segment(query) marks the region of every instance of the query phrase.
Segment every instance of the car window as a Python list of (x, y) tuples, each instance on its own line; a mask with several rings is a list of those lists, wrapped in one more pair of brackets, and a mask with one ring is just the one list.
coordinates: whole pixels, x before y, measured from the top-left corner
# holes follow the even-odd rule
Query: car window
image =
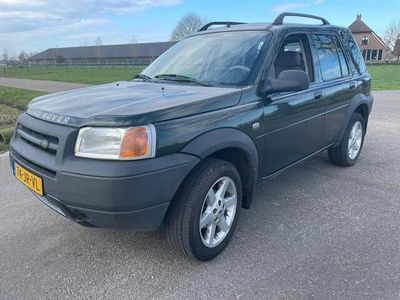
[(339, 52), (336, 41), (334, 36), (328, 35), (314, 35), (313, 37), (315, 45), (318, 55), (322, 77), (324, 81), (327, 81), (339, 78), (343, 76), (340, 61)]
[(337, 52), (339, 57), (339, 61), (340, 63), (342, 76), (345, 77), (349, 75), (349, 70), (345, 56), (341, 46), (337, 38), (335, 37), (334, 37), (336, 44), (338, 52), (337, 50)]
[(234, 31), (196, 35), (183, 40), (167, 51), (143, 71), (144, 74), (152, 78), (161, 74), (175, 74), (190, 77), (202, 82), (213, 85), (243, 86), (247, 85), (256, 66), (259, 57), (269, 38), (269, 33), (258, 31)]
[(305, 72), (308, 74), (310, 82), (314, 81), (312, 61), (310, 57), (310, 49), (308, 40), (307, 35), (303, 34), (295, 34), (287, 37), (284, 42), (277, 55), (274, 62), (274, 73), (275, 78), (278, 78), (281, 72), (287, 70), (300, 70)]
[[(344, 46), (345, 44), (349, 51), (350, 60), (354, 70), (354, 73), (364, 73), (366, 70), (366, 66), (361, 52), (350, 31), (344, 30), (340, 32), (340, 37), (342, 40)], [(366, 54), (366, 52), (365, 51), (364, 58)]]

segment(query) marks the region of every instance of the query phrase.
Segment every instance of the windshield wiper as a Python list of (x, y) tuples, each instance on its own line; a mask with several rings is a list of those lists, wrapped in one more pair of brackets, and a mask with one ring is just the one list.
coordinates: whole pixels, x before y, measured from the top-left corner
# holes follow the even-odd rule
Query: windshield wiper
[(146, 75), (142, 73), (140, 73), (136, 75), (135, 74), (134, 79), (142, 79), (144, 81), (151, 81), (152, 79), (151, 77)]
[(202, 82), (194, 78), (187, 76), (175, 74), (159, 74), (154, 76), (155, 78), (163, 80), (177, 81), (184, 82), (189, 82), (204, 86), (210, 86), (209, 84)]

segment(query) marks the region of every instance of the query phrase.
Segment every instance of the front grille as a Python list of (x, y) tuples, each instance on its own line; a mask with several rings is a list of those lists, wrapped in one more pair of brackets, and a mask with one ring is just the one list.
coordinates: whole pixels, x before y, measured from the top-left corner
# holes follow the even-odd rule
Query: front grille
[(26, 127), (20, 124), (19, 124), (17, 128), (17, 135), (27, 143), (42, 150), (54, 155), (58, 152), (57, 151), (59, 141), (58, 137), (53, 136), (44, 134), (33, 130)]
[(54, 178), (56, 177), (56, 171), (49, 169), (43, 166), (37, 164), (33, 162), (25, 157), (23, 157), (17, 153), (12, 150), (10, 150), (10, 151), (15, 158), (19, 160), (22, 164), (32, 170), (36, 173), (37, 172), (41, 174), (45, 175), (49, 177)]

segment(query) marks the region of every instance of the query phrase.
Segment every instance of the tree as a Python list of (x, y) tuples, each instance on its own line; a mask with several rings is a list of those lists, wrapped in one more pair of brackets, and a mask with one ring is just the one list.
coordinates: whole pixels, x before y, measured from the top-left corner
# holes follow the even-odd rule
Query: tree
[(397, 58), (397, 62), (400, 63), (400, 35), (399, 35), (396, 40), (394, 48), (393, 53)]
[(65, 59), (63, 55), (59, 54), (58, 53), (55, 57), (57, 63), (64, 63), (65, 61)]
[(102, 40), (100, 36), (98, 36), (95, 40), (95, 44), (97, 47), (97, 56), (98, 64), (100, 64), (101, 63), (102, 53), (101, 54), (102, 46)]
[(29, 55), (26, 51), (22, 50), (19, 55), (18, 58), (21, 63), (25, 65), (26, 64), (28, 63)]
[(97, 38), (96, 36), (95, 43), (96, 46), (101, 46), (102, 44), (102, 40), (100, 36), (98, 36)]
[(183, 16), (175, 27), (171, 35), (171, 40), (174, 41), (179, 41), (188, 36), (196, 32), (207, 22), (206, 19), (202, 18), (198, 15), (194, 13), (188, 13)]
[(134, 35), (132, 35), (130, 40), (129, 41), (130, 44), (134, 44), (138, 43), (138, 40), (136, 36)]
[(2, 60), (5, 62), (7, 62), (9, 58), (8, 55), (8, 51), (6, 47), (3, 48), (3, 53), (1, 57), (1, 61)]
[(388, 45), (391, 51), (393, 51), (395, 46), (396, 41), (400, 35), (400, 20), (396, 21), (392, 21), (387, 27), (383, 36), (383, 38), (384, 42)]

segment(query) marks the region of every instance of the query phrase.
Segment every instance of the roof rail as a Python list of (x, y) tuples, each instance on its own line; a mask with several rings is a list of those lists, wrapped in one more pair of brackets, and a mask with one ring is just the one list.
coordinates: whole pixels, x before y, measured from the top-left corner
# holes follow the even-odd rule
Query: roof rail
[(282, 25), (285, 17), (301, 17), (315, 19), (320, 20), (323, 24), (324, 25), (329, 25), (330, 23), (324, 18), (318, 16), (306, 14), (298, 13), (292, 13), (286, 12), (288, 13), (283, 13), (281, 14), (277, 17), (276, 18), (272, 24), (273, 25)]
[(201, 31), (205, 31), (211, 27), (211, 26), (218, 25), (224, 25), (229, 28), (230, 27), (233, 25), (235, 25), (246, 24), (242, 22), (233, 22), (229, 21), (225, 22), (221, 21), (222, 22), (211, 22), (205, 25), (198, 30), (199, 32)]

